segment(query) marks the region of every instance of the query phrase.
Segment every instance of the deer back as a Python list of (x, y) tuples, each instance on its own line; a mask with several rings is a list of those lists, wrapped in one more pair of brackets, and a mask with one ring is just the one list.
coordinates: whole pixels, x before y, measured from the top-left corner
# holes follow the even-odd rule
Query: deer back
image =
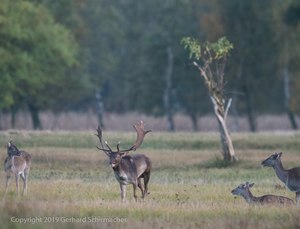
[(26, 162), (28, 168), (31, 164), (32, 158), (32, 156), (30, 154), (25, 151), (21, 150), (20, 153), (21, 151), (21, 157), (24, 158), (24, 159)]
[(258, 202), (262, 204), (278, 204), (293, 205), (295, 204), (293, 200), (289, 198), (281, 196), (271, 195), (263, 195), (265, 196), (257, 197)]
[(11, 172), (16, 173), (24, 171), (24, 170), (29, 168), (31, 164), (31, 155), (25, 151), (20, 151), (20, 155), (18, 157), (17, 155), (13, 156), (7, 156), (4, 162), (4, 168), (5, 172)]
[(7, 157), (5, 160), (5, 172), (8, 172), (19, 173), (25, 170), (27, 166), (27, 163), (25, 159), (21, 156), (13, 156), (11, 157)]
[(150, 159), (146, 156), (142, 154), (135, 154), (137, 155), (132, 155), (132, 158), (135, 164), (136, 164), (137, 172), (137, 176), (139, 177), (145, 172), (150, 172), (151, 168), (151, 163)]
[(143, 177), (144, 172), (150, 172), (151, 168), (151, 162), (149, 158), (142, 154), (136, 154), (134, 155), (128, 155), (123, 157), (118, 167), (114, 169), (115, 175), (119, 182), (126, 183), (130, 183), (135, 182), (137, 178)]

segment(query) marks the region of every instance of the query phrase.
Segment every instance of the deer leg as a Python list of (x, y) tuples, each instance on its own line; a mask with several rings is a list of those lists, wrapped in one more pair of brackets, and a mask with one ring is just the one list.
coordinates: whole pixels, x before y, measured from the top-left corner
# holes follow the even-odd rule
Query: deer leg
[(18, 197), (19, 195), (19, 175), (17, 174), (15, 174), (16, 186), (17, 192)]
[(6, 182), (5, 195), (7, 192), (10, 181), (11, 176), (10, 175), (6, 175)]
[(27, 193), (27, 187), (29, 172), (29, 168), (28, 168), (24, 170), (24, 174), (25, 182), (24, 180), (25, 189), (24, 190), (26, 195)]
[(150, 172), (146, 172), (148, 173), (144, 173), (144, 188), (145, 186), (144, 194), (145, 192), (144, 196), (146, 196), (151, 193), (148, 192), (148, 184), (150, 177)]
[(296, 203), (298, 209), (299, 205), (300, 193), (300, 192), (296, 192)]
[(137, 189), (137, 180), (134, 184), (133, 182), (133, 195), (136, 202), (137, 202), (136, 187)]
[(138, 178), (138, 186), (140, 189), (142, 194), (142, 198), (144, 199), (145, 193), (145, 191), (141, 181), (142, 178)]
[(21, 173), (20, 175), (23, 182), (23, 190), (22, 195), (25, 195), (27, 191), (27, 181), (25, 173)]
[(121, 195), (121, 199), (123, 203), (125, 201), (126, 191), (126, 185), (120, 184)]

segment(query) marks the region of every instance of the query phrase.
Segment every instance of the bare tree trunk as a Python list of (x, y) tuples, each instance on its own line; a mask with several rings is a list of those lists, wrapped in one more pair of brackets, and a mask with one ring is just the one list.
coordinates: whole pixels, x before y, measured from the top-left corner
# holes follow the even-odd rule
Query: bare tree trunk
[(219, 105), (216, 100), (211, 95), (211, 99), (213, 103), (214, 107), (214, 111), (217, 118), (218, 124), (219, 127), (221, 140), (222, 150), (224, 161), (230, 162), (231, 161), (237, 161), (238, 159), (236, 158), (234, 148), (232, 142), (226, 123), (227, 114), (231, 104), (231, 98), (229, 101), (226, 108), (226, 109), (224, 113), (224, 107), (220, 107), (220, 103)]
[(28, 106), (30, 114), (31, 114), (32, 123), (34, 130), (40, 129), (40, 130), (42, 129), (42, 125), (39, 117), (39, 109), (36, 105), (32, 104), (29, 104)]
[(11, 110), (11, 128), (14, 129), (15, 129), (16, 125), (16, 120), (17, 108), (14, 106), (12, 106), (10, 110)]
[(298, 125), (296, 120), (294, 112), (290, 110), (286, 111), (288, 112), (288, 116), (293, 130), (297, 130), (298, 129)]
[[(283, 67), (283, 77), (284, 97), (284, 103), (285, 107), (291, 126), (294, 130), (298, 129), (298, 125), (296, 120), (295, 115), (291, 107), (291, 90), (290, 86), (291, 86), (289, 70), (288, 71), (289, 59), (289, 49), (287, 40), (285, 40), (284, 45), (284, 54), (285, 52)], [(284, 31), (287, 32), (287, 27), (284, 27)]]
[(239, 119), (239, 113), (237, 107), (238, 83), (239, 82), (240, 82), (243, 70), (244, 59), (242, 58), (240, 61), (238, 66), (237, 71), (234, 89), (234, 93), (232, 99), (232, 112), (234, 119), (233, 125), (233, 129), (236, 131), (238, 131), (240, 130)]
[(174, 131), (175, 129), (174, 121), (173, 117), (173, 113), (172, 90), (172, 83), (173, 63), (173, 58), (174, 60), (172, 48), (169, 46), (167, 48), (167, 57), (168, 59), (166, 73), (165, 78), (166, 84), (164, 96), (164, 104), (167, 116), (168, 127), (168, 131)]
[(2, 110), (0, 110), (0, 130), (4, 129), (2, 127)]
[(237, 96), (233, 96), (232, 109), (232, 113), (234, 118), (233, 123), (233, 130), (236, 131), (240, 131), (239, 117), (240, 117), (237, 107)]
[(198, 121), (197, 123), (198, 119), (197, 121), (197, 115), (195, 113), (191, 113), (193, 114), (190, 114), (190, 119), (191, 117), (193, 130), (195, 132), (199, 131), (198, 130)]
[(103, 119), (104, 115), (104, 109), (103, 100), (101, 94), (101, 90), (97, 91), (95, 95), (96, 103), (96, 109), (98, 120), (98, 125), (102, 128), (104, 128), (104, 123)]
[(288, 45), (286, 41), (285, 44), (285, 50), (286, 54), (284, 62), (283, 73), (283, 78), (284, 96), (284, 103), (287, 114), (291, 125), (292, 129), (297, 130), (298, 128), (298, 127), (294, 112), (292, 110), (290, 105), (291, 99), (290, 87), (291, 83), (290, 80), (290, 76), (288, 68), (289, 57), (288, 50)]
[(297, 130), (298, 128), (298, 126), (296, 120), (295, 115), (291, 108), (290, 107), (290, 81), (289, 72), (287, 66), (285, 66), (283, 70), (283, 74), (284, 98), (284, 102), (286, 111), (291, 125), (292, 129)]
[(252, 103), (251, 98), (248, 87), (245, 85), (242, 87), (245, 98), (246, 104), (247, 113), (248, 121), (250, 129), (250, 131), (255, 132), (256, 132), (257, 128), (256, 121), (253, 111)]

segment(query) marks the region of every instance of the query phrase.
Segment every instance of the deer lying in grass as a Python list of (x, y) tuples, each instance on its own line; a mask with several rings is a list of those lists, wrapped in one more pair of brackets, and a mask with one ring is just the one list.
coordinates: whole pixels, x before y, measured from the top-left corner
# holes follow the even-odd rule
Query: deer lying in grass
[(281, 160), (282, 152), (278, 153), (275, 153), (270, 156), (261, 163), (262, 165), (267, 167), (271, 167), (274, 169), (277, 176), (292, 192), (296, 192), (296, 199), (297, 207), (299, 207), (300, 191), (300, 167), (296, 167), (291, 169), (284, 169)]
[(250, 190), (251, 187), (253, 187), (254, 183), (252, 183), (246, 182), (245, 184), (241, 184), (237, 187), (231, 191), (232, 194), (241, 196), (250, 204), (257, 204), (255, 203), (262, 204), (279, 204), (290, 205), (294, 205), (294, 201), (286, 197), (273, 195), (266, 195), (258, 197), (253, 196)]
[[(137, 138), (135, 143), (128, 149), (124, 150), (120, 150), (119, 145), (120, 143), (117, 144), (117, 151), (113, 151), (106, 141), (105, 142), (107, 149), (103, 147), (102, 136), (102, 128), (98, 127), (96, 135), (99, 139), (101, 147), (96, 147), (105, 153), (109, 158), (109, 163), (113, 170), (116, 178), (120, 184), (121, 194), (121, 198), (123, 202), (125, 200), (126, 190), (126, 185), (131, 184), (133, 185), (133, 196), (137, 202), (136, 188), (139, 187), (142, 193), (143, 200), (148, 193), (148, 183), (150, 178), (151, 168), (151, 162), (149, 158), (143, 154), (128, 155), (129, 151), (134, 151), (142, 144), (144, 137), (150, 130), (145, 131), (143, 122), (141, 121), (133, 126), (137, 133)], [(142, 178), (144, 181), (144, 187), (142, 184)]]
[(4, 168), (6, 175), (6, 184), (5, 195), (7, 192), (8, 188), (10, 179), (12, 175), (15, 175), (16, 183), (17, 194), (19, 195), (19, 177), (20, 175), (23, 181), (23, 195), (27, 193), (27, 184), (30, 167), (31, 161), (31, 156), (30, 154), (26, 152), (21, 150), (21, 151), (11, 142), (13, 141), (9, 141), (7, 145), (7, 153), (8, 155), (5, 160), (4, 164)]

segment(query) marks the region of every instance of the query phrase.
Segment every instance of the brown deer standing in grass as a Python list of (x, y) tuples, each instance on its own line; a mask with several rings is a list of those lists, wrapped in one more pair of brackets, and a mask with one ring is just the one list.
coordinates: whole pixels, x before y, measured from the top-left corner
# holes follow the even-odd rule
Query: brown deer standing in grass
[[(137, 138), (135, 143), (128, 149), (124, 150), (120, 150), (119, 145), (120, 143), (117, 144), (117, 151), (113, 151), (106, 141), (105, 142), (107, 149), (103, 147), (102, 136), (102, 128), (98, 127), (96, 135), (99, 139), (101, 147), (96, 147), (105, 153), (109, 158), (109, 163), (113, 170), (116, 178), (120, 184), (121, 194), (121, 198), (123, 202), (125, 200), (126, 190), (126, 185), (131, 184), (133, 185), (133, 196), (137, 202), (136, 188), (139, 187), (142, 193), (143, 200), (148, 193), (148, 183), (150, 178), (151, 168), (151, 162), (149, 158), (143, 154), (128, 155), (129, 151), (134, 151), (142, 144), (144, 137), (150, 130), (144, 131), (144, 124), (141, 120), (140, 122), (134, 125), (133, 126), (137, 133)], [(144, 181), (144, 187), (142, 184), (142, 177)]]
[(9, 141), (7, 145), (7, 151), (8, 155), (5, 160), (4, 164), (4, 168), (6, 175), (6, 184), (5, 195), (7, 192), (8, 188), (10, 179), (12, 175), (15, 175), (16, 183), (17, 194), (19, 195), (19, 177), (20, 175), (23, 181), (23, 195), (27, 193), (27, 186), (28, 178), (31, 162), (31, 156), (30, 154), (26, 152), (21, 150), (21, 151), (11, 142), (13, 141)]
[(284, 169), (281, 160), (282, 152), (278, 153), (275, 153), (270, 156), (261, 163), (262, 165), (267, 167), (271, 167), (274, 169), (277, 176), (292, 192), (296, 192), (296, 199), (297, 207), (299, 207), (300, 191), (300, 167), (296, 167), (291, 169)]
[(257, 204), (255, 203), (262, 204), (279, 204), (290, 205), (294, 205), (294, 201), (286, 197), (273, 195), (266, 195), (258, 197), (253, 196), (250, 190), (251, 187), (253, 187), (254, 183), (252, 183), (246, 182), (245, 184), (241, 184), (237, 187), (231, 191), (232, 194), (241, 196), (250, 204)]

